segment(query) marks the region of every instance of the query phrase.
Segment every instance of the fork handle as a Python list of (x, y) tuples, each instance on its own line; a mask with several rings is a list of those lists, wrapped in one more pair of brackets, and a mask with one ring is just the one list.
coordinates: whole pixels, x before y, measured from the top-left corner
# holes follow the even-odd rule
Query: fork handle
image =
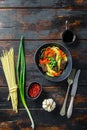
[(69, 83), (67, 91), (64, 102), (60, 111), (60, 115), (63, 116), (66, 114), (66, 104), (69, 92), (70, 88), (71, 83), (70, 85)]

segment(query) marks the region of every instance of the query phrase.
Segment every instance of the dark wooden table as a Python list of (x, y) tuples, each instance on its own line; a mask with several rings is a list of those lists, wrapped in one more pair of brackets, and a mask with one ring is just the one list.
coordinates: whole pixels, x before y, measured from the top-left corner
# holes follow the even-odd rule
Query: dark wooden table
[[(31, 112), (36, 125), (36, 130), (87, 130), (87, 0), (31, 0), (0, 0), (0, 54), (3, 49), (9, 49), (13, 47), (15, 51), (15, 63), (17, 59), (20, 38), (22, 34), (25, 38), (24, 43), (25, 44), (26, 66), (26, 90), (29, 83), (34, 80), (41, 82), (43, 89), (43, 91), (40, 99), (34, 102), (27, 99), (27, 103)], [(34, 63), (34, 55), (37, 48), (42, 45), (50, 42), (54, 43), (54, 42), (63, 44), (61, 39), (61, 35), (65, 28), (65, 21), (68, 20), (70, 24), (70, 29), (74, 31), (78, 37), (78, 41), (75, 46), (69, 46), (69, 47), (65, 45), (71, 53), (73, 60), (73, 68), (81, 68), (81, 73), (78, 85), (78, 89), (76, 97), (75, 97), (73, 113), (71, 118), (69, 119), (65, 116), (61, 117), (59, 113), (64, 100), (67, 88), (67, 80), (62, 81), (64, 82), (55, 83), (48, 81), (41, 76), (36, 67)], [(19, 100), (19, 111), (17, 115), (12, 109), (11, 102), (7, 102), (8, 91), (7, 82), (6, 82), (2, 67), (0, 61), (0, 130), (29, 130), (31, 129), (30, 125), (30, 121), (20, 99)], [(56, 101), (57, 107), (53, 112), (49, 113), (42, 109), (42, 101), (46, 98), (52, 98)], [(70, 97), (69, 95), (67, 106), (68, 108)]]

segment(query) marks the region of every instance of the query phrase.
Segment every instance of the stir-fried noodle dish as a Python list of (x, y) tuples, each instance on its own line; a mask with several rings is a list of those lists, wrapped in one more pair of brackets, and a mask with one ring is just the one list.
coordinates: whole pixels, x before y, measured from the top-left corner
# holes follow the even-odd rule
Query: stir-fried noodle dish
[(66, 67), (68, 61), (67, 58), (66, 54), (58, 47), (54, 46), (50, 47), (49, 45), (49, 47), (42, 49), (41, 52), (39, 60), (39, 65), (44, 73), (47, 75), (52, 77), (59, 76), (61, 75), (63, 71)]

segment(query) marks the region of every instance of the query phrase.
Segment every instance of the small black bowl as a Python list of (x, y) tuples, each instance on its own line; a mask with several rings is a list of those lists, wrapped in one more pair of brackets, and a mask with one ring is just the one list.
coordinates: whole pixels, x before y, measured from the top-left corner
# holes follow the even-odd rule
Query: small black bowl
[[(45, 44), (39, 47), (36, 52), (35, 55), (35, 63), (39, 71), (42, 75), (43, 76), (48, 80), (55, 82), (57, 82), (65, 80), (69, 75), (72, 69), (72, 58), (70, 53), (68, 49), (62, 45), (58, 43), (49, 43)], [(41, 53), (41, 49), (42, 51), (45, 47), (46, 48), (50, 46), (50, 47), (54, 46), (59, 47), (66, 55), (68, 59), (67, 65), (66, 66), (61, 75), (56, 77), (51, 77), (47, 75), (44, 73), (39, 65), (39, 60)]]
[(41, 84), (35, 81), (34, 81), (30, 83), (27, 90), (27, 95), (29, 99), (36, 100), (38, 97), (39, 99), (40, 94), (41, 96), (42, 88)]
[(66, 45), (70, 45), (75, 43), (76, 39), (76, 35), (70, 30), (69, 29), (65, 30), (62, 34), (62, 40)]

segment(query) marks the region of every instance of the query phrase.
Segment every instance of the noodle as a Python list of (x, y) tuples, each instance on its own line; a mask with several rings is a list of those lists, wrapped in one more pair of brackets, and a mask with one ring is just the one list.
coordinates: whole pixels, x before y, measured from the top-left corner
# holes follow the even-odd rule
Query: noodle
[(8, 101), (11, 97), (12, 106), (14, 111), (18, 112), (17, 105), (18, 105), (17, 92), (17, 88), (15, 75), (15, 71), (14, 58), (14, 51), (12, 47), (7, 53), (7, 51), (3, 51), (3, 53), (1, 57), (1, 61), (2, 63), (3, 69), (7, 82), (9, 90)]

